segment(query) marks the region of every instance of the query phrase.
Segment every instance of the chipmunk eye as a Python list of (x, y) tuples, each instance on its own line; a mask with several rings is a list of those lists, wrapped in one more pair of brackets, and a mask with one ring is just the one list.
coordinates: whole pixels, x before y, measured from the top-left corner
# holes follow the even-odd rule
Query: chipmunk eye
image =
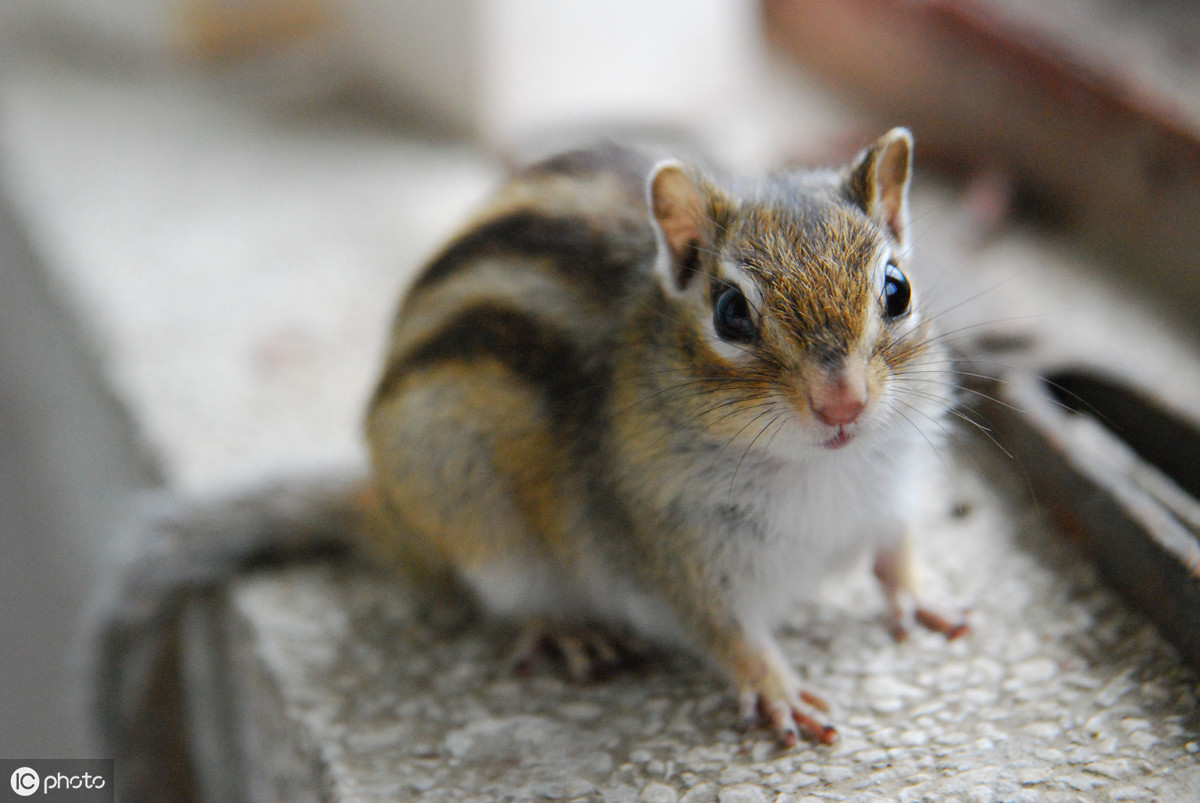
[(757, 338), (757, 328), (754, 322), (750, 306), (742, 291), (735, 287), (727, 286), (717, 298), (714, 311), (714, 327), (721, 338), (730, 342), (749, 343)]
[(890, 319), (898, 318), (910, 312), (912, 293), (911, 286), (906, 276), (896, 265), (889, 263), (885, 269), (884, 304), (885, 302), (886, 316)]

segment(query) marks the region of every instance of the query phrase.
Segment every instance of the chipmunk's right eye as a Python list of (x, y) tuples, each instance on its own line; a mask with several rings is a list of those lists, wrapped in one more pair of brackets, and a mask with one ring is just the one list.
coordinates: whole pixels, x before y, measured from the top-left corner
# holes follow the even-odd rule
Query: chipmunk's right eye
[(908, 279), (900, 269), (894, 264), (889, 262), (885, 270), (884, 302), (888, 319), (895, 319), (907, 314), (911, 310), (912, 289)]
[(740, 289), (728, 285), (717, 298), (714, 310), (714, 327), (721, 338), (730, 342), (745, 343), (753, 342), (758, 334), (749, 303)]

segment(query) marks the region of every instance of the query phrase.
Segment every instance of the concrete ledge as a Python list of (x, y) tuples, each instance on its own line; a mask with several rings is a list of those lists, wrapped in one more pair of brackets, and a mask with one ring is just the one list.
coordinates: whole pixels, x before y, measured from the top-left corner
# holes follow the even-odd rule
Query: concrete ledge
[(77, 316), (112, 392), (129, 410), (142, 444), (175, 490), (207, 488), (280, 466), (346, 461), (358, 454), (359, 416), (382, 350), (388, 319), (410, 274), (493, 184), (498, 168), (462, 143), (441, 143), (396, 137), (363, 122), (281, 104), (263, 109), (254, 95), (175, 67), (152, 73), (77, 68), (59, 60), (41, 59), (13, 66), (0, 81), (0, 176), (65, 308)]
[(924, 632), (897, 646), (884, 632), (881, 600), (864, 573), (831, 590), (824, 605), (799, 609), (782, 646), (813, 687), (828, 695), (842, 739), (833, 748), (808, 746), (781, 753), (766, 735), (736, 732), (733, 699), (722, 680), (687, 655), (660, 656), (647, 666), (593, 685), (577, 686), (549, 674), (518, 680), (505, 669), (506, 631), (476, 625), (447, 630), (422, 621), (407, 589), (368, 573), (324, 567), (288, 570), (244, 578), (230, 588), (223, 605), (242, 730), (257, 799), (274, 800), (304, 777), (319, 800), (417, 800), (554, 799), (671, 801), (928, 800), (1193, 800), (1200, 791), (1197, 683), (1157, 634), (1108, 592), (1071, 548), (1029, 516), (1015, 529), (997, 516), (995, 492), (970, 482), (957, 489), (969, 515), (931, 515), (924, 550), (952, 588), (975, 601), (972, 634), (952, 644)]

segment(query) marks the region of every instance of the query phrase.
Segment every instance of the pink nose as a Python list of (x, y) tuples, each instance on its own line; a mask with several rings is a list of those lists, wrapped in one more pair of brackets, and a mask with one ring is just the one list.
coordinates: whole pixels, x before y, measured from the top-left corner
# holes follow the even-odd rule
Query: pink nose
[(819, 420), (830, 426), (842, 426), (852, 423), (857, 420), (866, 406), (865, 401), (856, 397), (840, 397), (835, 399), (825, 400), (819, 403), (815, 399), (812, 404), (813, 412)]
[(815, 383), (810, 389), (810, 406), (816, 418), (828, 426), (843, 426), (855, 422), (861, 415), (867, 404), (867, 389), (863, 380), (855, 381), (856, 377), (842, 373)]

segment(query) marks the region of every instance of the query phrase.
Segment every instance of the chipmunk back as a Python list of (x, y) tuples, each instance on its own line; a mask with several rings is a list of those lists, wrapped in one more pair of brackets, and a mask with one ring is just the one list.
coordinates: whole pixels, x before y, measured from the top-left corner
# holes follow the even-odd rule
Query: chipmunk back
[(523, 170), (422, 273), (404, 301), (393, 330), (386, 368), (370, 403), (366, 426), (376, 485), (393, 526), (382, 529), (381, 546), (399, 556), (416, 552), (459, 575), (494, 614), (540, 622), (556, 632), (596, 625), (689, 646), (709, 657), (735, 684), (745, 719), (763, 716), (784, 743), (795, 743), (800, 731), (829, 742), (835, 732), (809, 712), (821, 700), (804, 692), (770, 635), (791, 602), (867, 549), (874, 549), (898, 634), (912, 616), (954, 637), (962, 625), (917, 606), (905, 556), (907, 504), (928, 477), (920, 462), (931, 457), (949, 401), (947, 365), (906, 274), (911, 137), (896, 128), (842, 170), (784, 172), (756, 181), (719, 183), (693, 167), (615, 147), (568, 153)]

